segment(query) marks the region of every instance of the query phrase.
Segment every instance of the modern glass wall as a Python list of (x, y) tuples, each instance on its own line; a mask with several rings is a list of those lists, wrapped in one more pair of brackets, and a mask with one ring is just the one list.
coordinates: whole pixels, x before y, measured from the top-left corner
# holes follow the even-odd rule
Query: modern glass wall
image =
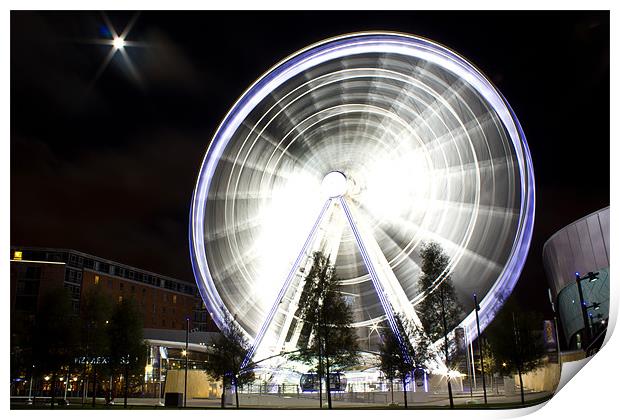
[[(565, 338), (563, 347), (578, 349), (592, 345), (596, 341), (602, 343), (602, 334), (606, 329), (609, 307), (609, 278), (610, 208), (606, 207), (572, 223), (554, 234), (545, 244), (543, 250), (543, 262), (553, 298), (557, 305), (561, 327)], [(580, 282), (587, 311), (586, 315), (587, 323), (584, 322), (576, 280), (576, 272), (583, 278), (588, 272), (599, 272), (595, 280), (584, 279)], [(591, 342), (585, 343), (584, 327), (589, 329)]]
[[(587, 310), (588, 327), (592, 337), (596, 337), (599, 333), (605, 329), (607, 320), (609, 316), (609, 268), (601, 268), (595, 271), (598, 272), (597, 280), (592, 281), (587, 279), (580, 281)], [(583, 336), (584, 321), (581, 309), (579, 305), (579, 295), (577, 283), (575, 282), (561, 290), (557, 298), (559, 315), (562, 322), (564, 332), (569, 348), (582, 348), (581, 344)]]

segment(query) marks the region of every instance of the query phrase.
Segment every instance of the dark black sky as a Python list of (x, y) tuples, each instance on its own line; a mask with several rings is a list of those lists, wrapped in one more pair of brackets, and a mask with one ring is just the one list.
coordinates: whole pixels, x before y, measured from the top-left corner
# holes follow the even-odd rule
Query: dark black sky
[[(11, 244), (72, 248), (176, 277), (193, 280), (188, 253), (188, 209), (197, 172), (213, 132), (231, 105), (253, 81), (276, 62), (307, 45), (338, 34), (367, 30), (392, 30), (425, 36), (456, 50), (486, 73), (510, 102), (524, 128), (533, 157), (537, 188), (536, 224), (530, 255), (515, 293), (520, 300), (547, 311), (546, 283), (541, 260), (543, 242), (561, 227), (609, 203), (610, 174), (609, 169), (609, 12), (352, 12), (142, 12), (127, 39), (147, 43), (150, 47), (127, 49), (143, 83), (136, 83), (118, 54), (96, 82), (90, 85), (109, 48), (86, 42), (101, 36), (102, 16), (95, 12), (11, 12)], [(129, 12), (109, 12), (110, 19), (119, 33), (134, 15)]]

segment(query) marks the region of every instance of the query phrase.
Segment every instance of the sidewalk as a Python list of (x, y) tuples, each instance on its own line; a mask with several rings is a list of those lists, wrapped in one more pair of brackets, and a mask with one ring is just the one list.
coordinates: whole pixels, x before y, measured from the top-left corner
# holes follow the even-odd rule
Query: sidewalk
[[(251, 409), (319, 409), (319, 400), (317, 394), (291, 394), (287, 395), (269, 394), (239, 394), (240, 408)], [(391, 405), (391, 392), (371, 392), (367, 393), (341, 393), (332, 395), (332, 406), (336, 409), (381, 409), (392, 408), (403, 409), (404, 405), (402, 392), (394, 392), (394, 405)], [(449, 408), (449, 399), (447, 393), (415, 393), (408, 392), (408, 408)], [(518, 408), (521, 404), (520, 394), (507, 396), (488, 393), (487, 398), (487, 408), (501, 409), (504, 405), (508, 408)], [(454, 398), (454, 403), (457, 408), (485, 408), (482, 392), (475, 392), (472, 398), (469, 394), (455, 393)], [(176, 409), (173, 407), (166, 407), (158, 404), (164, 402), (155, 398), (128, 398), (128, 406), (135, 408), (168, 409)], [(220, 409), (221, 403), (220, 398), (206, 399), (195, 398), (187, 401), (187, 409)], [(550, 398), (552, 394), (545, 392), (529, 392), (525, 394), (526, 404)], [(97, 399), (97, 408), (106, 409), (123, 409), (123, 397), (116, 398), (114, 406), (106, 406), (103, 399)], [(83, 407), (80, 398), (69, 398), (70, 404), (69, 409), (91, 408), (90, 399)], [(13, 398), (11, 400), (11, 408), (33, 408), (26, 405), (26, 398)], [(234, 409), (234, 394), (226, 394), (226, 409)], [(36, 408), (45, 408), (44, 399), (38, 399)], [(328, 406), (325, 395), (323, 401), (324, 407)], [(65, 407), (56, 407), (60, 409)]]
[[(319, 407), (318, 394), (291, 394), (287, 395), (267, 394), (239, 394), (240, 407), (248, 408), (285, 409), (313, 409)], [(391, 394), (387, 392), (375, 393), (336, 394), (332, 396), (332, 407), (337, 408), (387, 408), (391, 402)], [(421, 407), (449, 407), (449, 399), (447, 393), (414, 395), (408, 394), (408, 408)], [(484, 407), (483, 392), (475, 392), (471, 398), (469, 394), (454, 394), (454, 402), (456, 406)], [(487, 401), (489, 405), (494, 406), (505, 404), (511, 406), (520, 405), (521, 399), (519, 392), (510, 396), (487, 394)], [(220, 399), (189, 399), (187, 403), (188, 408), (220, 408)], [(529, 392), (524, 395), (526, 403), (550, 397), (551, 393), (541, 392)], [(136, 405), (157, 405), (157, 399), (151, 399), (129, 398), (127, 404)], [(402, 392), (394, 392), (394, 399), (399, 408), (404, 408)], [(234, 408), (234, 394), (228, 394), (226, 400), (226, 408)], [(325, 395), (322, 403), (327, 404)], [(122, 405), (122, 398), (116, 402)]]

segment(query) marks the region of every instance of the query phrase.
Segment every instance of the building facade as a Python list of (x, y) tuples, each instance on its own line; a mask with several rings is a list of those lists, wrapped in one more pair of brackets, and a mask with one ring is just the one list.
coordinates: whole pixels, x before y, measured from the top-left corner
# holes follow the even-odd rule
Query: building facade
[[(552, 296), (565, 338), (565, 346), (569, 349), (580, 349), (587, 350), (596, 343), (602, 343), (609, 315), (609, 271), (610, 209), (606, 207), (572, 223), (554, 234), (543, 246), (543, 261)], [(585, 337), (589, 337), (589, 343), (585, 342)], [(580, 298), (580, 287), (583, 302)]]
[(11, 247), (11, 313), (34, 314), (37, 310), (41, 296), (49, 289), (64, 287), (69, 291), (74, 312), (79, 314), (81, 302), (91, 289), (98, 287), (117, 302), (130, 298), (134, 298), (143, 314), (144, 328), (182, 330), (186, 328), (186, 317), (190, 317), (190, 328), (202, 331), (218, 331), (206, 310), (194, 282), (169, 277), (77, 251), (66, 249), (23, 247)]

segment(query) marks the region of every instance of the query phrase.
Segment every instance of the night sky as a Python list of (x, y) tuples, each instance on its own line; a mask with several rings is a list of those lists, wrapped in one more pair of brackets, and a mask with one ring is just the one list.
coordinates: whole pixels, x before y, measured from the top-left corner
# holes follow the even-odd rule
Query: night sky
[[(610, 174), (609, 169), (609, 12), (338, 12), (142, 12), (126, 39), (143, 43), (144, 47), (126, 48), (140, 80), (131, 73), (118, 52), (97, 80), (93, 80), (111, 47), (88, 42), (108, 35), (100, 12), (11, 12), (11, 245), (70, 248), (178, 278), (193, 280), (189, 257), (188, 232), (189, 204), (199, 167), (212, 135), (227, 111), (248, 86), (274, 64), (299, 49), (333, 35), (365, 30), (399, 31), (428, 37), (464, 55), (492, 80), (514, 108), (526, 134), (533, 159), (536, 179), (536, 223), (530, 253), (515, 293), (518, 299), (548, 313), (547, 286), (541, 258), (543, 244), (556, 230), (591, 212), (609, 205)], [(131, 20), (133, 12), (108, 12), (109, 18), (119, 34)]]

